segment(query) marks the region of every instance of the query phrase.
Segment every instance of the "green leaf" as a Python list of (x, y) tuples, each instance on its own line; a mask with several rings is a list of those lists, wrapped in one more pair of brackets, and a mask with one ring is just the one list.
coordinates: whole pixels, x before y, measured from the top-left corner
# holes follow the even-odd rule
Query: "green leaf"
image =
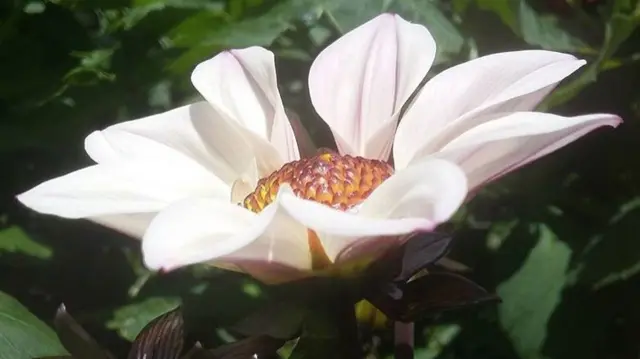
[(503, 23), (511, 28), (515, 33), (519, 33), (518, 16), (513, 6), (514, 2), (510, 0), (476, 0), (476, 3), (479, 8), (485, 10), (495, 13), (499, 17)]
[(129, 30), (150, 14), (167, 9), (185, 9), (204, 10), (221, 13), (224, 9), (224, 4), (218, 1), (204, 0), (134, 0), (133, 3), (134, 6), (129, 9), (123, 14), (122, 18), (112, 24), (112, 28), (122, 28)]
[(519, 270), (512, 276), (498, 286), (497, 292), (504, 302), (498, 307), (500, 324), (511, 340), (515, 349), (519, 353), (521, 358), (537, 358), (547, 335), (547, 324), (556, 307), (561, 302), (561, 294), (567, 279), (566, 274), (572, 252), (569, 247), (558, 239), (554, 233), (545, 225), (539, 224), (531, 227), (538, 235), (538, 241)]
[(449, 344), (456, 339), (461, 331), (461, 326), (457, 324), (445, 324), (430, 327), (429, 330), (424, 333), (428, 343), (422, 348), (416, 348), (415, 353), (415, 359), (435, 359), (441, 357)]
[(46, 7), (46, 6), (43, 2), (39, 1), (29, 1), (24, 7), (23, 11), (28, 14), (39, 14), (45, 11)]
[(42, 259), (47, 259), (51, 257), (52, 251), (50, 248), (32, 240), (20, 227), (12, 226), (2, 230), (0, 230), (0, 254), (3, 252), (18, 253)]
[(596, 81), (598, 74), (602, 70), (605, 63), (614, 56), (621, 44), (629, 38), (634, 31), (640, 24), (640, 11), (630, 14), (626, 14), (618, 12), (613, 14), (606, 24), (605, 31), (605, 38), (598, 55), (595, 61), (591, 62), (585, 71), (577, 78), (571, 82), (555, 91), (541, 106), (542, 109), (553, 107), (569, 101), (580, 93), (584, 87)]
[(107, 328), (117, 330), (120, 336), (128, 340), (133, 341), (140, 331), (150, 322), (157, 317), (177, 307), (180, 303), (180, 299), (172, 297), (151, 297), (143, 301), (121, 307), (114, 311), (112, 319), (106, 323)]
[(54, 331), (32, 314), (25, 307), (12, 297), (0, 291), (0, 344), (0, 359), (32, 359), (37, 357), (56, 356), (61, 356), (67, 353), (59, 341)]
[(339, 345), (340, 341), (338, 333), (338, 324), (333, 322), (331, 316), (325, 317), (321, 315), (317, 315), (308, 317), (305, 328), (302, 334), (288, 359), (307, 359), (336, 357), (337, 358), (342, 357), (335, 351)]
[(343, 34), (357, 27), (370, 20), (376, 16), (386, 11), (388, 6), (388, 1), (384, 0), (358, 1), (352, 1), (344, 0), (331, 3), (325, 10), (328, 16), (332, 19), (333, 23), (338, 31)]
[(588, 46), (583, 41), (562, 29), (558, 23), (558, 19), (552, 15), (542, 15), (537, 13), (529, 4), (526, 0), (520, 0), (518, 11), (520, 31), (521, 36), (528, 44), (539, 46), (544, 49), (559, 51), (576, 52)]
[(286, 0), (279, 3), (258, 17), (249, 18), (236, 22), (230, 22), (219, 14), (204, 12), (190, 18), (175, 28), (170, 35), (172, 42), (179, 47), (189, 47), (190, 49), (176, 60), (171, 66), (174, 71), (182, 71), (190, 67), (195, 63), (221, 49), (228, 48), (240, 48), (252, 46), (269, 46), (284, 32), (292, 27), (293, 22), (300, 19), (306, 14), (332, 0)]
[(346, 298), (341, 298), (344, 300), (330, 301), (321, 305), (315, 306), (308, 311), (304, 320), (302, 333), (288, 359), (300, 359), (353, 358), (362, 357), (359, 352), (360, 348), (357, 337), (357, 326), (353, 303)]
[(587, 46), (583, 41), (567, 32), (559, 25), (558, 20), (554, 15), (546, 15), (540, 14), (530, 6), (528, 0), (476, 0), (477, 6), (481, 9), (495, 13), (501, 20), (506, 25), (526, 42), (532, 45), (551, 50), (560, 51), (575, 52)]
[(635, 198), (621, 207), (618, 214), (612, 219), (606, 231), (593, 241), (579, 260), (578, 279), (581, 283), (586, 283), (598, 289), (616, 282), (627, 279), (640, 272), (640, 259), (638, 255), (640, 251), (640, 242), (637, 237), (637, 228), (640, 218), (640, 198)]
[(434, 2), (419, 0), (383, 0), (361, 1), (342, 0), (331, 4), (326, 10), (335, 24), (338, 31), (343, 34), (359, 26), (385, 11), (396, 13), (409, 21), (425, 25), (434, 37), (438, 46), (437, 62), (441, 62), (449, 55), (460, 52), (464, 43), (464, 39), (459, 31), (453, 24), (442, 12)]

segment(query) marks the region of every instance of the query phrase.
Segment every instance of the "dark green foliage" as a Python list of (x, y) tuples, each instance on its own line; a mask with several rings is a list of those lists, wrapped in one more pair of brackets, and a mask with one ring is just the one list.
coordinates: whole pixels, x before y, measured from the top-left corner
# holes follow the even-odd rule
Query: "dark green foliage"
[[(570, 52), (587, 60), (589, 64), (561, 85), (540, 107), (566, 116), (600, 111), (620, 114), (626, 122), (616, 130), (601, 130), (487, 187), (455, 219), (450, 257), (469, 267), (455, 283), (422, 276), (408, 290), (459, 294), (457, 303), (492, 301), (496, 292), (503, 302), (462, 311), (440, 312), (442, 300), (413, 307), (430, 315), (417, 324), (417, 358), (549, 358), (554, 359), (637, 358), (640, 321), (640, 146), (640, 2), (636, 0), (106, 0), (13, 0), (0, 3), (0, 220), (0, 359), (27, 359), (34, 356), (69, 358), (62, 344), (76, 356), (109, 357), (99, 348), (108, 348), (115, 358), (125, 358), (141, 329), (156, 317), (181, 305), (199, 344), (184, 339), (179, 352), (189, 358), (245, 358), (248, 352), (271, 354), (300, 329), (303, 339), (291, 354), (294, 343), (286, 343), (279, 353), (293, 358), (332, 357), (331, 349), (343, 345), (331, 317), (300, 328), (302, 320), (323, 314), (299, 307), (274, 308), (259, 326), (251, 316), (280, 294), (239, 274), (196, 267), (163, 275), (151, 274), (141, 266), (138, 242), (92, 224), (38, 215), (18, 205), (13, 196), (46, 179), (89, 164), (81, 145), (86, 134), (117, 122), (163, 111), (196, 99), (188, 78), (194, 65), (226, 48), (260, 45), (275, 51), (284, 104), (296, 111), (318, 147), (330, 144), (330, 136), (308, 102), (306, 78), (311, 61), (332, 40), (381, 12), (391, 11), (429, 27), (440, 47), (434, 72), (471, 58), (493, 52), (533, 48)], [(362, 330), (361, 348), (374, 357), (387, 357), (394, 347), (387, 332)], [(63, 301), (75, 319), (61, 315), (46, 325)], [(73, 341), (91, 332), (90, 345)], [(250, 333), (257, 325), (270, 333)], [(412, 275), (419, 264), (406, 262)]]

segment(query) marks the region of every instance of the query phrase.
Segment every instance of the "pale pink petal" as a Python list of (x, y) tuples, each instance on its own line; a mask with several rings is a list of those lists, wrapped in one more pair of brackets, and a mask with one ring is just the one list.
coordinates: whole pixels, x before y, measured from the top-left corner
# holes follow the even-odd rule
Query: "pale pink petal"
[(276, 206), (267, 208), (258, 215), (236, 205), (220, 201), (204, 199), (191, 199), (176, 203), (157, 215), (146, 232), (143, 241), (143, 254), (146, 265), (153, 269), (163, 269), (167, 270), (196, 263), (218, 260), (241, 268), (245, 264), (259, 262), (266, 266), (285, 267), (304, 270), (309, 269), (310, 263), (309, 250), (305, 228), (300, 226)]
[(458, 163), (468, 175), (470, 190), (566, 145), (591, 131), (603, 126), (616, 126), (622, 121), (618, 116), (606, 114), (596, 114), (573, 117), (564, 117), (551, 114), (532, 112), (517, 112), (486, 121), (482, 124), (464, 133), (452, 141), (439, 151), (436, 156)]
[[(140, 119), (121, 123), (111, 126), (104, 130), (94, 132), (85, 139), (85, 149), (91, 158), (98, 163), (110, 163), (133, 160), (146, 161), (165, 161), (169, 164), (178, 161), (195, 162), (206, 168), (230, 185), (254, 162), (254, 154), (241, 132), (222, 119), (207, 102), (201, 102)], [(168, 172), (173, 170), (167, 165)]]
[(359, 210), (359, 215), (374, 218), (397, 218), (414, 217), (425, 218), (437, 224), (446, 221), (455, 213), (462, 203), (467, 193), (467, 180), (464, 172), (455, 163), (437, 159), (428, 159), (412, 166), (401, 170), (397, 172), (379, 186), (362, 204)]
[(272, 145), (282, 161), (287, 162), (299, 159), (299, 154), (295, 137), (285, 112), (278, 89), (275, 69), (274, 56), (270, 51), (260, 47), (251, 47), (246, 49), (226, 51), (198, 65), (193, 72), (191, 79), (194, 86), (222, 117), (238, 128), (256, 146), (256, 150), (269, 151)]
[(35, 211), (67, 218), (82, 218), (95, 219), (99, 222), (129, 234), (139, 234), (146, 223), (138, 222), (134, 223), (122, 215), (157, 212), (174, 201), (193, 196), (206, 196), (217, 197), (228, 201), (230, 189), (224, 182), (194, 162), (151, 159), (144, 161), (133, 160), (119, 163), (106, 163), (85, 168), (45, 182), (26, 192), (17, 196), (18, 200)]
[[(394, 219), (407, 218), (425, 218), (435, 225), (448, 220), (458, 209), (462, 204), (467, 194), (467, 180), (464, 172), (457, 166), (450, 162), (436, 159), (429, 159), (411, 166), (396, 173), (378, 187), (361, 205), (358, 214), (365, 217)], [(335, 249), (339, 255), (337, 261), (342, 262), (356, 261), (369, 257), (376, 257), (390, 248), (400, 245), (409, 236), (377, 236), (346, 239), (339, 236), (321, 236), (326, 247)]]
[[(143, 248), (147, 265), (153, 269), (177, 267), (205, 261), (218, 261), (232, 264), (237, 267), (255, 273), (256, 269), (270, 267), (295, 269), (299, 272), (312, 272), (310, 247), (306, 229), (314, 230), (319, 234), (342, 236), (350, 240), (365, 236), (400, 235), (433, 228), (434, 222), (425, 218), (370, 218), (334, 209), (325, 205), (296, 197), (289, 186), (283, 184), (275, 201), (257, 215), (239, 206), (212, 200), (198, 199), (187, 200), (173, 205), (156, 216), (144, 237)], [(332, 261), (341, 248), (335, 248), (329, 243), (324, 249)], [(289, 271), (285, 280), (295, 271)]]
[(448, 69), (437, 75), (423, 87), (403, 117), (398, 127), (394, 144), (394, 158), (396, 167), (401, 168), (427, 155), (470, 128), (477, 125), (480, 118), (485, 114), (515, 111), (527, 111), (532, 109), (563, 79), (585, 64), (571, 55), (543, 50), (528, 50), (494, 54), (482, 57)]
[(397, 15), (383, 14), (347, 33), (320, 53), (312, 65), (309, 77), (309, 89), (312, 102), (317, 112), (331, 128), (341, 153), (386, 160), (389, 155), (399, 111), (424, 77), (434, 60), (436, 48), (433, 38), (425, 27), (407, 22)]
[(435, 223), (429, 218), (416, 217), (396, 218), (391, 219), (383, 217), (376, 218), (364, 216), (357, 213), (341, 211), (320, 203), (300, 198), (294, 195), (290, 187), (283, 185), (280, 189), (277, 200), (273, 205), (281, 206), (295, 219), (308, 228), (323, 233), (348, 236), (379, 235), (392, 235), (409, 233), (417, 229), (432, 229)]
[[(220, 257), (216, 260), (232, 264), (240, 270), (267, 284), (276, 284), (302, 278), (311, 275), (311, 256), (307, 229), (296, 221), (283, 211), (279, 210), (273, 213), (274, 217), (273, 221), (259, 237), (258, 239), (244, 247), (227, 255)], [(267, 216), (271, 212), (265, 212)]]
[[(330, 260), (334, 260), (344, 248), (355, 241), (382, 236), (403, 236), (419, 231), (429, 230), (455, 210), (453, 197), (464, 198), (464, 175), (455, 166), (439, 160), (434, 160), (400, 175), (398, 179), (383, 188), (381, 192), (388, 192), (386, 199), (399, 193), (397, 187), (420, 182), (416, 190), (404, 195), (400, 200), (400, 204), (392, 208), (379, 206), (381, 193), (373, 197), (371, 204), (362, 206), (361, 213), (343, 212), (319, 203), (297, 197), (288, 185), (282, 185), (274, 202), (257, 215), (239, 206), (221, 201), (202, 199), (188, 199), (170, 206), (155, 217), (144, 236), (143, 249), (146, 264), (153, 269), (169, 269), (200, 262), (211, 261), (232, 265), (270, 282), (286, 281), (310, 274), (313, 270), (307, 229), (315, 231), (320, 236), (323, 248)], [(346, 242), (323, 241), (324, 236), (331, 238), (342, 237)], [(416, 211), (418, 201), (424, 206)]]

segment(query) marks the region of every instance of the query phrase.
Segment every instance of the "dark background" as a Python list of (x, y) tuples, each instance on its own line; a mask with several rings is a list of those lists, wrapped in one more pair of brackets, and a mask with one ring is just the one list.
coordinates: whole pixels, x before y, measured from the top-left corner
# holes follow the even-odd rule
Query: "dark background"
[[(182, 271), (161, 277), (148, 273), (140, 263), (139, 243), (93, 224), (39, 215), (19, 205), (14, 196), (45, 180), (90, 164), (82, 146), (86, 134), (114, 123), (163, 111), (195, 99), (188, 77), (195, 64), (226, 48), (260, 45), (275, 51), (285, 105), (297, 111), (319, 145), (328, 143), (327, 132), (309, 104), (305, 80), (312, 60), (323, 47), (345, 32), (384, 11), (396, 11), (409, 20), (426, 25), (434, 35), (441, 51), (432, 73), (482, 54), (529, 48), (541, 48), (573, 53), (590, 63), (567, 81), (544, 103), (541, 109), (565, 115), (604, 112), (619, 114), (626, 121), (617, 129), (601, 129), (492, 185), (466, 206), (455, 225), (458, 229), (453, 257), (472, 269), (466, 274), (504, 299), (501, 305), (447, 314), (431, 325), (418, 323), (417, 358), (605, 358), (628, 359), (640, 357), (640, 177), (640, 3), (636, 0), (451, 0), (298, 0), (267, 1), (259, 0), (75, 0), (39, 1), (5, 0), (0, 3), (0, 247), (0, 290), (15, 298), (48, 324), (61, 301), (100, 343), (122, 357), (130, 341), (147, 320), (175, 306), (185, 293), (202, 297), (220, 323), (260, 297), (261, 287), (250, 279), (230, 273)], [(372, 357), (386, 357), (390, 349), (388, 334), (380, 333), (381, 342), (372, 352)], [(9, 324), (0, 320), (0, 336), (10, 332)], [(228, 332), (217, 332), (220, 341), (230, 340)]]

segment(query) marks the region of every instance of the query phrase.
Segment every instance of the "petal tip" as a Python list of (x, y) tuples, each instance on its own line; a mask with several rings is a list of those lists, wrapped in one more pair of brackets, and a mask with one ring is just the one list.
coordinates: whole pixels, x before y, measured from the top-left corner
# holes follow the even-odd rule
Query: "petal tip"
[(143, 258), (143, 262), (146, 267), (151, 270), (160, 272), (161, 273), (168, 272), (172, 266), (165, 264), (165, 260), (156, 255), (149, 253), (148, 246), (145, 246), (145, 241), (143, 240), (142, 250)]
[(30, 201), (31, 196), (30, 194), (31, 190), (15, 195), (15, 198), (23, 205), (27, 207), (31, 208)]
[(612, 118), (610, 122), (611, 127), (617, 128), (620, 125), (625, 121), (620, 116), (616, 115), (612, 115)]
[(586, 65), (587, 65), (587, 61), (584, 59), (574, 58), (572, 61), (575, 63), (576, 67), (576, 69), (580, 68)]
[(47, 210), (46, 203), (46, 199), (44, 199), (42, 195), (38, 194), (37, 186), (29, 190), (19, 194), (14, 197), (24, 206), (30, 209), (39, 213), (48, 214), (58, 214), (56, 213), (52, 213), (51, 210)]
[(609, 126), (615, 128), (616, 128), (624, 122), (624, 120), (620, 116), (613, 114), (597, 114), (593, 116), (600, 116), (598, 117), (600, 118), (596, 117), (597, 121), (601, 123), (601, 126)]

